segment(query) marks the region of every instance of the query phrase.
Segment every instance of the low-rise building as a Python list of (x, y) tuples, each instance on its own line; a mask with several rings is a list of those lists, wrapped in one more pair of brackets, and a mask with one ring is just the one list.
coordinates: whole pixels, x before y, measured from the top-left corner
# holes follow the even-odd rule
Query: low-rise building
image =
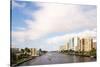
[(35, 48), (30, 48), (31, 52), (31, 56), (40, 56), (38, 54), (38, 50)]

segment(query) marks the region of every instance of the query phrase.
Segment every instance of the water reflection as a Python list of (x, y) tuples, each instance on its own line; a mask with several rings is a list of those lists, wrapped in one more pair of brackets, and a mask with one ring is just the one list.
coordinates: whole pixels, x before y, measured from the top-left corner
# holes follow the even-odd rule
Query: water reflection
[(85, 57), (78, 56), (72, 55), (66, 55), (61, 53), (55, 52), (50, 52), (44, 55), (31, 60), (20, 65), (21, 66), (34, 65), (38, 65), (49, 64), (53, 64), (66, 63), (70, 63), (81, 62), (85, 62), (96, 61), (96, 59), (95, 58)]

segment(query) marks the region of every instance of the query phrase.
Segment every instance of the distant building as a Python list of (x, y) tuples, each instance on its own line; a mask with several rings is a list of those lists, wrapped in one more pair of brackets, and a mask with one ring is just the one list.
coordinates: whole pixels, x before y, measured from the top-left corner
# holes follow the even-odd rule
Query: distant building
[(30, 48), (31, 52), (31, 56), (38, 56), (38, 50), (35, 48)]
[(96, 49), (97, 48), (96, 44), (98, 43), (94, 42), (93, 43), (93, 48)]
[(67, 43), (66, 48), (66, 50), (69, 50), (69, 43)]
[(74, 36), (71, 41), (71, 47), (73, 51), (74, 49), (74, 45), (75, 47), (74, 42)]
[(80, 51), (84, 51), (85, 39), (83, 37), (81, 40), (80, 38), (80, 42), (79, 49)]
[(69, 39), (69, 43), (68, 41), (69, 45), (69, 50), (74, 50), (74, 38)]
[(79, 50), (79, 47), (80, 41), (79, 37), (72, 37), (69, 41), (69, 50), (74, 50), (75, 51)]
[(70, 38), (68, 42), (69, 46), (69, 50), (72, 49), (71, 43), (71, 39)]
[(59, 50), (61, 50), (59, 51), (65, 50), (65, 46), (63, 45), (61, 45)]
[(68, 50), (69, 47), (68, 44), (64, 44), (66, 45), (61, 45), (59, 49), (59, 51), (66, 50)]
[(60, 50), (59, 48), (60, 52), (62, 50), (69, 50), (80, 51), (84, 51), (82, 52), (86, 51), (85, 52), (91, 51), (94, 47), (96, 50), (96, 42), (93, 42), (93, 38), (91, 36), (87, 36), (85, 37), (73, 37), (69, 39), (66, 45), (64, 45), (60, 46)]
[(75, 45), (75, 51), (80, 51), (80, 47), (79, 43), (76, 47)]
[(79, 37), (74, 37), (74, 51), (78, 51), (79, 49), (80, 41)]
[(85, 40), (84, 51), (91, 51), (93, 47), (93, 39), (90, 37), (86, 37)]
[(83, 51), (91, 51), (93, 47), (93, 39), (90, 37), (83, 37), (85, 38), (81, 38), (80, 41), (80, 45), (78, 45), (78, 50)]

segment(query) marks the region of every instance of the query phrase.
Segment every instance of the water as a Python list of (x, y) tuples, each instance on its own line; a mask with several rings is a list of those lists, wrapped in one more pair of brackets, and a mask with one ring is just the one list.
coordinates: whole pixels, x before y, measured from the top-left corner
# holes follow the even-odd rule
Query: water
[(85, 57), (77, 56), (71, 55), (67, 55), (57, 52), (50, 52), (46, 53), (46, 54), (39, 57), (36, 57), (36, 58), (29, 61), (23, 63), (18, 66), (26, 66), (35, 65), (39, 65), (52, 64), (57, 64), (66, 63), (70, 63), (83, 62), (87, 62), (96, 61), (96, 59), (95, 58)]

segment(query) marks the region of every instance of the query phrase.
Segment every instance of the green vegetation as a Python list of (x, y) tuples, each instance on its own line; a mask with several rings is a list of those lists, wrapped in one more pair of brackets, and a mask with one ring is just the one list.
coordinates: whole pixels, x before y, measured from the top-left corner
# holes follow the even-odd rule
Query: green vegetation
[(24, 48), (26, 49), (22, 49), (19, 51), (15, 50), (14, 52), (12, 49), (10, 55), (11, 53), (11, 64), (16, 64), (20, 62), (21, 62), (27, 58), (31, 57), (30, 56), (30, 52), (31, 52), (29, 48)]
[(93, 48), (92, 50), (87, 52), (85, 51), (80, 51), (68, 50), (62, 50), (61, 53), (72, 55), (77, 55), (81, 56), (94, 57), (96, 58), (96, 49)]
[[(31, 55), (31, 50), (30, 49), (26, 47), (26, 48), (19, 50), (21, 51), (14, 49), (12, 50), (11, 48), (11, 54), (10, 52), (11, 56), (11, 67), (13, 64), (17, 64), (24, 61), (30, 59), (28, 58), (33, 58)], [(40, 56), (44, 54), (48, 52), (46, 51), (41, 50), (43, 49), (39, 49), (37, 53), (38, 53), (39, 57)]]
[(39, 49), (39, 56), (43, 55), (44, 54), (48, 52), (46, 51), (41, 50), (43, 49)]
[(93, 48), (90, 52), (90, 55), (96, 57), (96, 49)]

